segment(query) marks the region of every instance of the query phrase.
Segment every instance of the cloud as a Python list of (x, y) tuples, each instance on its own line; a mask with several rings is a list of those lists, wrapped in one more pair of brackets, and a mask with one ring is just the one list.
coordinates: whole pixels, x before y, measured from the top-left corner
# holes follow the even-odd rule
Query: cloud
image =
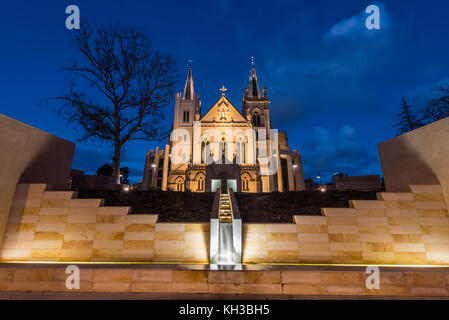
[(338, 23), (332, 26), (326, 34), (325, 33), (324, 39), (327, 40), (334, 38), (347, 38), (353, 40), (362, 34), (363, 30), (363, 17), (359, 16), (355, 16), (345, 19)]
[[(276, 42), (283, 41), (286, 45), (271, 50), (276, 52), (265, 60), (264, 69), (268, 77), (263, 78), (268, 83), (269, 96), (276, 104), (276, 112), (271, 115), (277, 126), (305, 124), (316, 117), (324, 115), (331, 117), (347, 114), (363, 117), (377, 117), (389, 107), (381, 101), (378, 81), (383, 81), (387, 74), (391, 80), (400, 68), (395, 61), (398, 43), (399, 32), (395, 28), (392, 17), (384, 3), (377, 3), (380, 9), (381, 19), (381, 30), (367, 30), (365, 26), (366, 17), (365, 8), (360, 7), (359, 13), (341, 18), (326, 26), (313, 28), (301, 25), (301, 28), (287, 28), (288, 24), (265, 42)], [(311, 13), (305, 15), (305, 21), (312, 25), (318, 17)]]
[(385, 4), (381, 3), (375, 4), (379, 7), (380, 11), (380, 30), (367, 30), (365, 24), (366, 20), (370, 15), (365, 13), (365, 8), (357, 15), (346, 18), (335, 24), (331, 26), (327, 32), (323, 37), (323, 40), (326, 42), (342, 39), (349, 40), (357, 40), (361, 38), (369, 38), (390, 28), (392, 24), (392, 18), (390, 14), (387, 10)]
[(334, 172), (339, 172), (346, 173), (350, 175), (360, 175), (372, 173), (375, 171), (374, 167), (378, 162), (377, 158), (369, 154), (368, 150), (357, 142), (356, 137), (356, 131), (352, 126), (346, 125), (340, 128), (336, 133), (322, 127), (315, 127), (312, 136), (304, 145), (302, 149), (302, 155), (305, 174), (305, 177), (315, 177), (319, 174), (326, 181), (331, 179)]

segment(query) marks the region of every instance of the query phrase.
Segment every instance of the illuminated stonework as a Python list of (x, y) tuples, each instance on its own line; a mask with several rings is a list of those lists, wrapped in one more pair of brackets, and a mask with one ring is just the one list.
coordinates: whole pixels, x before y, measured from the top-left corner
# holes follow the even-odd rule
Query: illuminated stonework
[[(305, 189), (302, 162), (300, 152), (290, 149), (286, 133), (274, 131), (271, 125), (269, 103), (266, 87), (260, 92), (254, 64), (252, 64), (249, 87), (244, 90), (241, 112), (232, 104), (226, 95), (227, 88), (221, 87), (221, 95), (216, 103), (202, 116), (201, 111), (201, 102), (198, 94), (194, 92), (192, 70), (189, 66), (184, 92), (176, 94), (173, 126), (170, 140), (163, 150), (158, 148), (147, 153), (142, 188), (146, 190), (153, 188), (177, 191), (212, 192), (223, 183), (237, 192), (250, 192), (297, 191)], [(263, 157), (270, 160), (263, 162)]]

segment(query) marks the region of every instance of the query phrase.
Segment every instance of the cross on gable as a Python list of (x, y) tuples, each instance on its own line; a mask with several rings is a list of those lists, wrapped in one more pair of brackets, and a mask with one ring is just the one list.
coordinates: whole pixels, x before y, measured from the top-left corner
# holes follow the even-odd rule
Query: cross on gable
[(218, 89), (222, 92), (223, 97), (225, 94), (225, 92), (229, 89), (225, 88), (225, 87), (223, 84), (222, 88)]

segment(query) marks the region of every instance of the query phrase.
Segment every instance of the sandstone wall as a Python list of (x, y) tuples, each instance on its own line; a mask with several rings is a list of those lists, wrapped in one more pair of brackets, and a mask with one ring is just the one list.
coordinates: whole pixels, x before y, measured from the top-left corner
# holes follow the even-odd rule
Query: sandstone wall
[(449, 156), (449, 145), (446, 140), (449, 135), (449, 118), (445, 118), (407, 133), (378, 144), (378, 148), (386, 189), (391, 192), (403, 192), (407, 191), (409, 185), (418, 184), (437, 184), (441, 185), (448, 205), (449, 205), (449, 163), (447, 160)]
[[(351, 208), (324, 208), (322, 216), (295, 216), (295, 224), (258, 224), (252, 223), (243, 225), (243, 263), (304, 263), (432, 265), (449, 263), (449, 218), (440, 186), (411, 186), (411, 193), (380, 193), (378, 201), (354, 200), (350, 202)], [(17, 189), (0, 255), (2, 261), (142, 261), (208, 263), (209, 247), (209, 223), (157, 223), (157, 215), (129, 215), (129, 207), (104, 207), (102, 199), (76, 199), (76, 193), (70, 191), (62, 192), (46, 191), (43, 184), (19, 184)]]
[(80, 290), (67, 290), (66, 285), (66, 280), (68, 276), (65, 272), (66, 265), (39, 266), (23, 265), (18, 266), (0, 265), (0, 291), (71, 291), (75, 293), (84, 292), (109, 292), (138, 293), (145, 292), (201, 294), (215, 293), (230, 294), (234, 297), (240, 294), (309, 295), (362, 296), (378, 296), (445, 297), (449, 296), (449, 274), (448, 270), (403, 269), (392, 269), (380, 268), (380, 289), (367, 289), (365, 283), (368, 275), (363, 268), (345, 268), (341, 270), (326, 268), (291, 270), (253, 271), (206, 271), (178, 270), (162, 267), (154, 268), (150, 266), (143, 268), (131, 265), (125, 266), (100, 265), (102, 266), (80, 265)]
[(62, 189), (68, 186), (72, 161), (75, 145), (72, 143), (40, 130), (8, 117), (0, 114), (0, 219), (0, 239), (3, 239), (4, 233), (16, 186), (18, 182), (29, 183), (46, 183), (57, 189)]
[(157, 215), (129, 215), (129, 207), (104, 207), (102, 199), (76, 199), (76, 191), (45, 191), (46, 184), (18, 184), (0, 255), (0, 259), (4, 261), (140, 261), (192, 261), (206, 263), (208, 258), (209, 225), (198, 223), (156, 223)]

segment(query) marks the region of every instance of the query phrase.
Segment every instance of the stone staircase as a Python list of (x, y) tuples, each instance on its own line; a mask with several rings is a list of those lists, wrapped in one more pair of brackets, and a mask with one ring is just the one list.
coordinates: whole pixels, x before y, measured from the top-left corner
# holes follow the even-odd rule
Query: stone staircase
[(229, 195), (229, 193), (220, 193), (219, 214), (219, 219), (220, 223), (232, 223), (232, 212), (231, 203)]

